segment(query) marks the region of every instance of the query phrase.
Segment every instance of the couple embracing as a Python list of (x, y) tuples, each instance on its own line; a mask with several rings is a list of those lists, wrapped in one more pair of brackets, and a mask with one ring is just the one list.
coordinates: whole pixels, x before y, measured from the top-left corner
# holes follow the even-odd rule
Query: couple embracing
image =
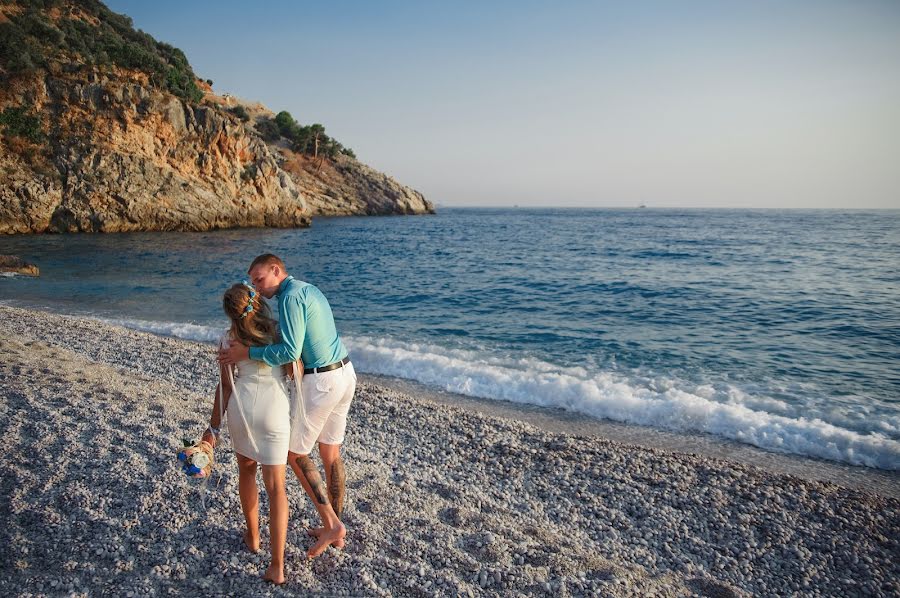
[[(317, 287), (289, 276), (282, 260), (273, 254), (257, 256), (248, 269), (249, 283), (234, 284), (224, 295), (223, 307), (232, 325), (221, 341), (218, 358), (221, 378), (205, 440), (214, 445), (220, 433), (222, 413), (227, 413), (227, 424), (238, 462), (240, 502), (247, 526), (243, 541), (252, 552), (259, 550), (260, 541), (256, 471), (260, 464), (270, 507), (271, 562), (263, 578), (278, 584), (284, 582), (284, 555), (288, 518), (288, 503), (285, 485), (286, 464), (290, 465), (321, 517), (322, 527), (308, 530), (317, 540), (307, 553), (310, 559), (322, 554), (330, 545), (342, 549), (346, 530), (340, 519), (345, 497), (345, 473), (339, 450), (345, 434), (347, 416), (356, 386), (356, 375), (335, 326), (332, 310)], [(262, 297), (276, 298), (280, 316), (276, 322)], [(317, 444), (327, 483), (309, 456)]]

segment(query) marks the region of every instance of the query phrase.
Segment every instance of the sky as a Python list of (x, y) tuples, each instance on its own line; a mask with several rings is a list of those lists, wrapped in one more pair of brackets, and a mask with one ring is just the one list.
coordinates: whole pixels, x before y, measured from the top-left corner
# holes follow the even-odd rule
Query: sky
[(184, 50), (198, 76), (214, 80), (214, 89), (291, 113), (300, 123), (322, 122), (327, 133), (355, 151), (359, 159), (418, 190), (440, 206), (667, 207), (778, 208), (900, 208), (900, 1), (868, 0), (572, 2), (432, 0), (347, 2), (108, 0), (110, 9), (132, 16), (135, 27)]

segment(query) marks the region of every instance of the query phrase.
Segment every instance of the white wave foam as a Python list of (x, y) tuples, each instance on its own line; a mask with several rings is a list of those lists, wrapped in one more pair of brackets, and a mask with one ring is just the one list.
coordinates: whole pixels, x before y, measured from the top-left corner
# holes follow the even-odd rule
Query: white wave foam
[(170, 336), (187, 340), (192, 340), (202, 342), (216, 343), (221, 337), (227, 326), (224, 324), (220, 327), (176, 322), (162, 322), (132, 319), (95, 318), (105, 323), (164, 336)]
[[(900, 443), (879, 432), (863, 434), (817, 418), (798, 417), (795, 410), (780, 400), (752, 395), (733, 387), (717, 388), (709, 384), (685, 389), (672, 380), (659, 378), (649, 384), (614, 372), (591, 372), (581, 367), (561, 369), (552, 364), (531, 358), (513, 359), (471, 351), (448, 349), (436, 346), (364, 337), (349, 337), (344, 339), (351, 352), (354, 364), (359, 371), (405, 378), (463, 395), (551, 407), (560, 407), (594, 417), (685, 432), (708, 433), (775, 451), (792, 453), (887, 470), (900, 470)], [(217, 342), (225, 327), (171, 322), (102, 318), (107, 323), (162, 335), (203, 342)], [(895, 422), (885, 428), (898, 429)]]
[(590, 373), (582, 368), (560, 369), (533, 359), (514, 360), (418, 344), (405, 344), (379, 339), (358, 337), (346, 339), (355, 364), (360, 371), (406, 378), (464, 395), (567, 409), (596, 417), (684, 432), (709, 433), (770, 450), (793, 453), (888, 470), (900, 470), (900, 442), (879, 433), (864, 434), (837, 426), (818, 418), (791, 417), (765, 411), (766, 406), (786, 412), (785, 405), (772, 399), (741, 400), (743, 393), (732, 388), (718, 401), (714, 395), (719, 392), (707, 385), (693, 392), (678, 388), (676, 384), (659, 381), (650, 388), (620, 374), (610, 372)]

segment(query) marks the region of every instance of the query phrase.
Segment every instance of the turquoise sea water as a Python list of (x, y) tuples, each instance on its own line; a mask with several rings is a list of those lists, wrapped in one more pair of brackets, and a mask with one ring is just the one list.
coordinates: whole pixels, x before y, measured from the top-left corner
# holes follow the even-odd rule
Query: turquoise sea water
[(705, 432), (770, 449), (886, 469), (900, 470), (900, 211), (444, 209), (437, 216), (317, 219), (311, 229), (63, 236), (20, 236), (0, 238), (0, 252), (19, 255), (41, 266), (41, 278), (0, 278), (0, 300), (11, 304), (93, 316), (160, 333), (212, 341), (226, 325), (219, 304), (223, 289), (244, 277), (246, 266), (260, 252), (281, 254), (294, 275), (320, 286), (330, 301), (358, 370), (397, 376), (468, 395), (565, 408), (589, 416), (691, 432)]

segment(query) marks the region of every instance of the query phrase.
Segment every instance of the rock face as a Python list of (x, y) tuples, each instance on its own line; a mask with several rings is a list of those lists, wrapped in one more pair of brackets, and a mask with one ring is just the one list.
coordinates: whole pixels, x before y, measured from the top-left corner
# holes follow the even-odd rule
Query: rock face
[(289, 172), (304, 194), (313, 215), (337, 216), (354, 215), (425, 214), (434, 213), (434, 207), (421, 193), (401, 184), (394, 179), (350, 157), (341, 155), (332, 160), (320, 160), (282, 150), (284, 161), (281, 166)]
[(39, 276), (39, 269), (36, 265), (26, 262), (17, 256), (9, 255), (0, 255), (0, 272), (11, 272), (23, 275), (32, 276)]
[(235, 227), (309, 227), (312, 215), (389, 214), (433, 213), (434, 207), (420, 194), (348, 156), (321, 159), (295, 154), (284, 147), (285, 139), (267, 143), (245, 111), (238, 111), (234, 98), (213, 94), (211, 86), (197, 79), (181, 51), (133, 29), (130, 18), (110, 12), (103, 4), (64, 0), (52, 3), (18, 2), (0, 3), (0, 234), (59, 232), (114, 232), (148, 230), (196, 231)]
[(309, 226), (311, 214), (300, 190), (279, 166), (279, 157), (254, 131), (234, 117), (212, 106), (192, 105), (147, 85), (140, 73), (101, 74), (94, 71), (85, 82), (60, 72), (19, 82), (15, 90), (6, 89), (3, 105), (33, 105), (49, 135), (39, 153), (13, 151), (5, 135), (0, 156), (0, 233), (57, 232), (114, 232), (144, 230), (206, 230), (219, 228), (264, 226), (281, 227)]

